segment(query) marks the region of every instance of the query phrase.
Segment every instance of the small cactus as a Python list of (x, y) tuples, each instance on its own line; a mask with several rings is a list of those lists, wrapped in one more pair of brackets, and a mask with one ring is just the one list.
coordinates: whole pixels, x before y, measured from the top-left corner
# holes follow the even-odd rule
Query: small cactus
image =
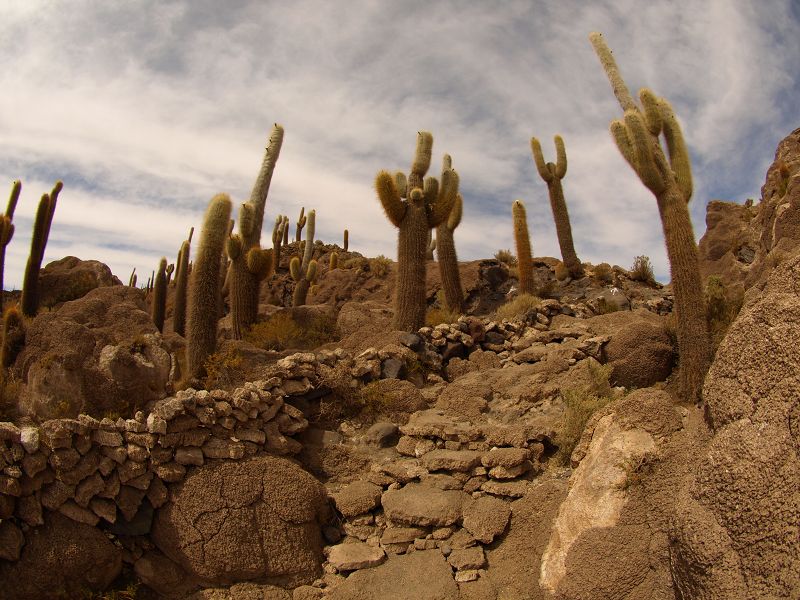
[(290, 262), (290, 273), (295, 282), (295, 287), (293, 295), (293, 307), (303, 306), (306, 303), (309, 287), (316, 277), (317, 269), (317, 262), (312, 259), (315, 233), (315, 211), (311, 210), (308, 214), (307, 219), (307, 234), (304, 246), (302, 263), (299, 257), (294, 256)]
[(168, 264), (165, 271), (166, 273), (166, 281), (167, 285), (169, 285), (171, 281), (173, 272), (174, 272), (175, 266), (173, 263), (169, 263), (171, 264)]
[(0, 350), (0, 360), (3, 370), (8, 369), (14, 362), (25, 342), (25, 334), (24, 323), (22, 314), (17, 306), (10, 306), (3, 314), (2, 348)]
[(338, 256), (339, 256), (337, 252), (333, 252), (330, 254), (329, 261), (329, 270), (334, 270), (338, 268)]
[(136, 271), (135, 267), (134, 267), (131, 274), (129, 278), (129, 287), (135, 287), (136, 285)]
[(220, 259), (225, 241), (231, 210), (231, 201), (227, 194), (219, 194), (211, 200), (205, 216), (199, 247), (191, 275), (188, 299), (187, 346), (188, 375), (193, 378), (201, 378), (204, 372), (206, 359), (216, 350), (217, 328), (217, 313), (218, 297), (221, 291), (220, 272)]
[(512, 206), (513, 225), (517, 256), (518, 263), (517, 267), (518, 271), (519, 289), (519, 294), (534, 294), (534, 288), (532, 254), (525, 207), (521, 200), (515, 200)]
[(154, 290), (153, 301), (151, 309), (152, 317), (155, 324), (159, 331), (163, 333), (164, 322), (165, 318), (167, 289), (167, 259), (162, 256), (154, 281)]
[(349, 242), (349, 233), (347, 229), (344, 230), (343, 243), (343, 250), (344, 252), (348, 252)]
[(21, 190), (21, 181), (15, 180), (12, 185), (12, 188), (6, 210), (4, 214), (0, 216), (0, 312), (3, 308), (3, 296), (2, 292), (4, 283), (4, 266), (6, 249), (14, 234), (13, 216), (19, 197)]
[(38, 311), (40, 299), (39, 288), (39, 273), (56, 207), (58, 196), (64, 184), (58, 180), (50, 194), (44, 194), (41, 199), (36, 214), (31, 245), (31, 249), (25, 271), (21, 301), (22, 312), (25, 316), (34, 317)]
[(568, 212), (561, 182), (567, 171), (567, 159), (562, 137), (556, 135), (554, 139), (557, 159), (556, 163), (545, 163), (540, 143), (535, 137), (531, 137), (531, 146), (534, 159), (539, 175), (547, 183), (551, 208), (553, 215), (563, 263), (572, 277), (577, 278), (583, 276), (583, 267), (575, 252)]
[(427, 237), (430, 229), (437, 226), (446, 219), (450, 212), (458, 192), (458, 174), (452, 169), (444, 169), (441, 183), (432, 178), (423, 179), (430, 165), (433, 140), (431, 133), (422, 131), (417, 134), (417, 145), (410, 173), (407, 177), (401, 173), (393, 175), (386, 171), (379, 172), (375, 181), (376, 192), (387, 217), (399, 230), (398, 241), (397, 280), (395, 288), (393, 327), (398, 330), (415, 331), (424, 325), (426, 308), (425, 283), (426, 268), (425, 264)]
[(284, 229), (288, 223), (284, 219), (284, 215), (278, 215), (275, 222), (272, 235), (274, 268), (276, 272), (280, 264), (281, 252), (281, 248), (283, 244), (284, 234)]
[(302, 230), (306, 223), (308, 219), (304, 215), (304, 207), (301, 207), (301, 211), (297, 223), (295, 241), (301, 241), (302, 237)]
[(185, 336), (186, 316), (187, 299), (189, 275), (190, 240), (192, 236), (193, 228), (188, 239), (183, 242), (178, 254), (175, 281), (175, 289), (173, 305), (173, 330), (177, 335)]
[[(704, 291), (700, 273), (698, 251), (688, 208), (693, 189), (690, 160), (680, 127), (669, 103), (646, 88), (639, 92), (641, 107), (634, 100), (620, 74), (612, 53), (599, 33), (591, 33), (590, 40), (624, 112), (624, 119), (611, 122), (611, 132), (620, 152), (644, 184), (655, 195), (662, 224), (671, 271), (674, 294), (680, 367), (678, 377), (680, 389), (685, 400), (701, 401), (702, 386), (711, 361), (711, 344), (704, 311)], [(666, 153), (658, 140), (661, 132), (664, 136)]]

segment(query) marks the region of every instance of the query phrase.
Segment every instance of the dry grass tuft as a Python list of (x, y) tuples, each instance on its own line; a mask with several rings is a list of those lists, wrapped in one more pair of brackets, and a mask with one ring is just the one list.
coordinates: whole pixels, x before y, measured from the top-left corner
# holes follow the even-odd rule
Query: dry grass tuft
[(522, 316), (530, 311), (539, 308), (542, 299), (531, 294), (520, 294), (515, 298), (499, 307), (496, 312), (496, 316), (501, 319), (512, 319), (518, 316)]

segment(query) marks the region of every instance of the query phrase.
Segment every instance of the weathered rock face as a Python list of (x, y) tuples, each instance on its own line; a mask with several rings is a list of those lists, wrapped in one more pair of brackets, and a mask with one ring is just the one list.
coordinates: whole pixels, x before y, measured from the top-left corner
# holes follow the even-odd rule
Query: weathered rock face
[(675, 355), (672, 343), (664, 325), (664, 318), (648, 313), (652, 317), (632, 320), (611, 335), (611, 339), (605, 347), (607, 360), (612, 366), (610, 381), (613, 385), (619, 385), (629, 388), (646, 388), (666, 379), (672, 371)]
[(98, 261), (92, 260), (84, 261), (73, 256), (68, 256), (48, 264), (39, 273), (40, 298), (41, 307), (51, 307), (57, 304), (77, 299), (82, 297), (95, 288), (109, 286), (121, 285), (121, 281), (113, 275), (108, 266)]
[(797, 379), (800, 368), (797, 333), (800, 322), (800, 256), (774, 269), (760, 297), (754, 295), (731, 327), (719, 350), (704, 385), (704, 397), (715, 437), (698, 457), (697, 468), (685, 483), (673, 530), (673, 577), (685, 598), (743, 598), (790, 597), (800, 589), (800, 493), (800, 390)]
[(132, 415), (135, 410), (149, 401), (163, 397), (170, 373), (171, 359), (147, 310), (140, 290), (119, 286), (97, 288), (78, 300), (66, 303), (56, 311), (41, 313), (33, 320), (26, 333), (25, 346), (15, 362), (15, 370), (20, 378), (27, 382), (27, 390), (22, 402), (22, 409), (43, 418), (74, 417), (81, 413), (102, 417), (109, 414)]
[(251, 580), (265, 580), (271, 583), (298, 585), (311, 582), (321, 574), (322, 556), (322, 539), (319, 522), (323, 515), (326, 505), (324, 489), (313, 477), (288, 460), (269, 456), (260, 456), (236, 462), (211, 463), (197, 469), (172, 490), (172, 501), (160, 509), (156, 516), (152, 536), (160, 550), (190, 573), (204, 581), (217, 584)]
[(19, 561), (15, 563), (0, 563), (0, 579), (3, 583), (2, 590), (3, 597), (9, 600), (38, 600), (62, 595), (66, 597), (79, 597), (88, 591), (101, 592), (119, 575), (122, 563), (120, 550), (113, 545), (99, 529), (79, 523), (57, 513), (47, 515), (44, 525), (29, 532)]
[(757, 232), (759, 207), (749, 206), (716, 200), (708, 203), (706, 210), (706, 231), (699, 243), (699, 255), (702, 275), (704, 280), (711, 275), (719, 275), (728, 287), (741, 292), (759, 246), (759, 236)]

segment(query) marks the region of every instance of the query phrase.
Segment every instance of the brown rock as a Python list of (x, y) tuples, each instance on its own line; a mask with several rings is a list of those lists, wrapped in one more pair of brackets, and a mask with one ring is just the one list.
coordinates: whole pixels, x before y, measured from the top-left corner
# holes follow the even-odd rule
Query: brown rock
[(134, 571), (139, 579), (147, 586), (163, 596), (170, 597), (186, 597), (195, 586), (184, 569), (157, 550), (151, 550), (144, 553), (134, 564)]
[(48, 263), (40, 272), (39, 276), (40, 302), (41, 306), (49, 308), (67, 301), (75, 300), (84, 296), (92, 290), (99, 287), (121, 285), (121, 281), (113, 275), (108, 266), (95, 260), (81, 260), (73, 256), (68, 256), (59, 260)]
[(613, 367), (610, 379), (611, 384), (632, 388), (646, 388), (666, 379), (671, 372), (675, 356), (671, 340), (664, 325), (664, 318), (653, 316), (647, 311), (641, 310), (648, 315), (648, 319), (635, 319), (611, 334), (611, 339), (605, 348), (608, 363)]
[(386, 559), (386, 555), (383, 549), (366, 544), (362, 542), (354, 543), (342, 543), (329, 548), (328, 553), (328, 562), (339, 571), (350, 571), (372, 567), (379, 565)]
[(0, 558), (9, 561), (17, 561), (20, 556), (20, 552), (24, 544), (24, 536), (17, 526), (7, 519), (0, 522)]
[(400, 489), (388, 491), (384, 493), (381, 500), (386, 518), (394, 523), (412, 526), (446, 526), (456, 522), (462, 517), (462, 505), (469, 496), (461, 491), (449, 490), (441, 490), (420, 484), (411, 483)]
[(346, 486), (341, 490), (333, 495), (334, 502), (338, 510), (347, 518), (354, 517), (368, 512), (379, 506), (381, 502), (382, 489), (378, 486), (372, 483), (365, 481), (356, 481)]
[(431, 471), (444, 470), (462, 472), (469, 472), (481, 462), (482, 452), (463, 450), (456, 451), (450, 450), (435, 450), (424, 454), (421, 458), (421, 462), (424, 467)]
[(471, 499), (465, 502), (463, 512), (463, 526), (475, 539), (485, 544), (490, 544), (498, 536), (504, 532), (511, 515), (511, 505), (507, 502), (491, 496), (482, 496), (476, 499)]
[(486, 565), (486, 560), (483, 548), (479, 546), (475, 547), (453, 550), (447, 559), (449, 564), (459, 571), (470, 570), (476, 570), (482, 568)]

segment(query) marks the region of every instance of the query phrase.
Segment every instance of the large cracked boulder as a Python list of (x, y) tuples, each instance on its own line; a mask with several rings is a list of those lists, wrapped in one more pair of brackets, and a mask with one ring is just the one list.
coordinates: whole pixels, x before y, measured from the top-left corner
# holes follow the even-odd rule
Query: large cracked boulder
[(625, 325), (611, 335), (611, 339), (605, 347), (606, 357), (612, 368), (610, 379), (611, 384), (631, 388), (644, 388), (649, 387), (660, 381), (665, 381), (672, 371), (675, 355), (671, 339), (666, 329), (663, 318), (655, 316), (651, 319), (636, 319)]
[(43, 419), (65, 417), (75, 418), (81, 412), (98, 417), (113, 415), (128, 415), (148, 402), (164, 397), (171, 367), (171, 358), (147, 310), (141, 291), (125, 286), (113, 286), (94, 289), (82, 298), (66, 303), (55, 311), (40, 313), (32, 322), (26, 332), (25, 346), (15, 362), (15, 373), (28, 384), (20, 408)]
[(260, 456), (236, 462), (213, 462), (197, 468), (181, 483), (171, 489), (171, 502), (159, 509), (154, 522), (152, 538), (163, 553), (201, 581), (211, 586), (253, 580), (282, 585), (298, 585), (311, 583), (321, 574), (323, 558), (320, 522), (325, 515), (326, 497), (324, 486), (288, 459), (269, 456)]
[(44, 307), (51, 307), (61, 303), (77, 299), (82, 297), (95, 288), (109, 286), (122, 285), (121, 281), (113, 275), (109, 267), (103, 263), (95, 260), (82, 260), (73, 256), (68, 256), (59, 260), (48, 263), (39, 273), (40, 304)]
[(119, 574), (122, 566), (121, 553), (99, 529), (72, 520), (58, 513), (49, 513), (45, 518), (45, 525), (29, 530), (19, 562), (13, 563), (0, 562), (0, 594), (8, 600), (39, 600), (43, 598), (66, 597), (82, 597), (89, 592), (103, 592)]
[(796, 335), (800, 324), (800, 256), (774, 269), (761, 295), (752, 297), (729, 330), (718, 351), (705, 382), (703, 394), (714, 435), (707, 447), (697, 456), (696, 467), (683, 486), (672, 532), (673, 577), (684, 598), (796, 598), (800, 585), (800, 427), (800, 354)]

